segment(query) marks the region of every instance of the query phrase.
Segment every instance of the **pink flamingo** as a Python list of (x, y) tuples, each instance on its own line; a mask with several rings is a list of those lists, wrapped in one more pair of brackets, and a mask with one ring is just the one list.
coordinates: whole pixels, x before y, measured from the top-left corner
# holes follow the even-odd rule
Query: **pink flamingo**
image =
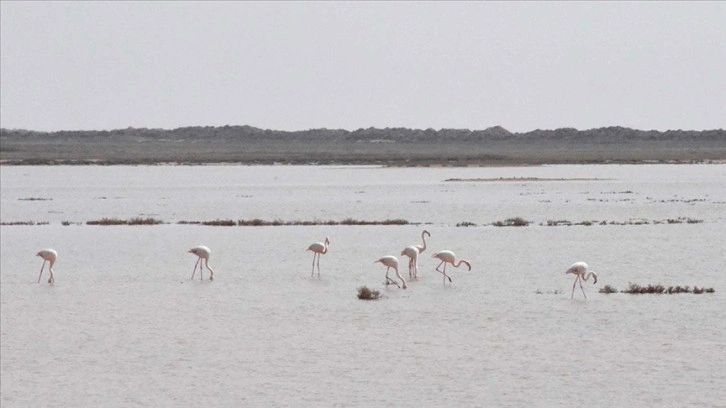
[(414, 245), (406, 247), (401, 253), (401, 255), (409, 257), (408, 270), (409, 268), (409, 278), (417, 279), (418, 266), (417, 263), (418, 255), (426, 250), (426, 236), (430, 237), (430, 233), (426, 230), (424, 230), (421, 235), (422, 237), (423, 245)]
[(321, 254), (326, 254), (328, 251), (328, 247), (330, 242), (328, 237), (326, 237), (324, 242), (317, 242), (310, 245), (307, 250), (314, 252), (314, 255), (312, 265), (311, 277), (314, 276), (315, 267), (316, 263), (316, 257), (317, 259), (318, 277), (320, 276), (320, 272), (319, 263)]
[(41, 268), (37, 283), (39, 283), (42, 275), (45, 264), (49, 261), (49, 265), (50, 277), (47, 283), (54, 283), (54, 272), (53, 267), (58, 255), (54, 249), (44, 249), (40, 251), (35, 255), (40, 257), (44, 260), (43, 264)]
[(381, 263), (385, 266), (387, 266), (386, 275), (386, 285), (393, 284), (400, 288), (402, 287), (394, 280), (390, 279), (388, 274), (390, 269), (393, 268), (398, 278), (401, 280), (403, 289), (407, 289), (406, 283), (404, 279), (399, 272), (398, 269), (399, 262), (395, 256), (385, 256), (380, 258), (373, 263)]
[(193, 272), (191, 279), (195, 276), (197, 265), (199, 265), (200, 273), (200, 280), (203, 280), (203, 268), (199, 261), (204, 260), (204, 264), (210, 272), (210, 276), (209, 280), (213, 280), (214, 276), (214, 270), (208, 265), (209, 258), (211, 254), (211, 251), (208, 247), (201, 245), (193, 248), (187, 252), (192, 253), (198, 257), (197, 261), (195, 264)]
[(579, 281), (582, 292), (586, 300), (586, 295), (583, 288), (582, 284), (582, 280), (587, 281), (591, 275), (594, 279), (593, 284), (597, 283), (598, 274), (593, 271), (588, 271), (589, 268), (587, 263), (583, 262), (575, 262), (566, 272), (566, 274), (575, 274), (576, 278), (573, 284), (571, 299), (575, 298), (574, 297), (575, 286)]
[[(457, 268), (463, 263), (467, 265), (470, 272), (471, 268), (471, 265), (469, 261), (462, 259), (455, 263), (455, 255), (452, 251), (444, 250), (433, 254), (432, 258), (438, 258), (442, 262), (436, 267), (436, 271), (442, 273), (443, 277), (443, 283), (445, 284), (447, 277), (450, 283), (452, 283), (451, 279), (446, 273), (446, 263), (451, 264), (452, 266)], [(443, 271), (438, 268), (442, 265), (444, 265)]]

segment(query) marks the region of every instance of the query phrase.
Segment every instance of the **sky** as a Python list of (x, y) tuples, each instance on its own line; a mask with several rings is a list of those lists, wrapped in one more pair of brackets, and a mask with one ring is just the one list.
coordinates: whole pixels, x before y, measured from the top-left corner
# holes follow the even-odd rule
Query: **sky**
[(1, 2), (0, 7), (0, 127), (45, 131), (68, 130), (104, 130), (137, 127), (172, 129), (187, 126), (245, 125), (280, 130), (383, 128), (387, 127), (483, 129), (499, 125), (513, 132), (570, 127), (582, 130), (608, 126), (621, 126), (644, 130), (701, 130), (726, 128), (726, 2), (180, 2)]

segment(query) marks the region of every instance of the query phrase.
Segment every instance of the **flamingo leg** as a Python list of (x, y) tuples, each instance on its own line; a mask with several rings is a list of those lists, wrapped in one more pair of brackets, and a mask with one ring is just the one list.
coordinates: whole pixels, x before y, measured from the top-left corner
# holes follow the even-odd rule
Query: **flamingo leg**
[[(443, 261), (436, 267), (436, 271), (442, 273), (443, 277), (443, 283), (445, 284), (447, 278), (448, 278), (450, 283), (453, 283), (450, 277), (446, 275), (445, 271), (446, 267), (446, 265), (445, 261)], [(442, 271), (438, 268), (443, 264), (444, 266), (444, 270)]]
[(315, 265), (316, 256), (319, 255), (315, 252), (314, 251), (314, 255), (312, 263), (311, 277), (315, 276), (314, 275)]
[(320, 277), (320, 268), (319, 264), (320, 258), (320, 254), (318, 254), (317, 259), (317, 263), (318, 277)]
[(201, 258), (198, 258), (197, 261), (194, 266), (193, 273), (190, 279), (193, 279), (195, 275), (197, 267), (197, 266), (200, 262)]
[(585, 295), (584, 289), (582, 285), (582, 279), (580, 279), (580, 286), (583, 294), (585, 298), (586, 299), (587, 299), (586, 294)]
[(386, 285), (393, 284), (395, 284), (399, 289), (400, 287), (400, 285), (394, 280), (393, 280), (389, 277), (389, 273), (390, 267), (387, 267), (386, 274)]
[(574, 293), (576, 284), (579, 278), (579, 275), (578, 275), (573, 283), (571, 299), (574, 299)]
[(50, 279), (49, 277), (48, 283), (54, 283), (54, 273), (52, 265), (53, 264), (49, 265)]
[(42, 276), (43, 270), (46, 263), (45, 259), (41, 267), (40, 272), (37, 283), (39, 283)]

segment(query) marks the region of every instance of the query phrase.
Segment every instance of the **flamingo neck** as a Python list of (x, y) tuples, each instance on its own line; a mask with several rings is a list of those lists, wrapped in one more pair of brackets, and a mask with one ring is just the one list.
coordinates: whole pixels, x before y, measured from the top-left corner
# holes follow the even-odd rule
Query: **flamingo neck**
[(419, 252), (421, 252), (425, 251), (427, 247), (426, 242), (426, 236), (425, 232), (422, 232), (422, 239), (423, 245), (419, 248)]
[(453, 266), (457, 268), (463, 263), (467, 265), (470, 271), (471, 267), (471, 266), (469, 262), (465, 260), (459, 260), (458, 263), (452, 263)]

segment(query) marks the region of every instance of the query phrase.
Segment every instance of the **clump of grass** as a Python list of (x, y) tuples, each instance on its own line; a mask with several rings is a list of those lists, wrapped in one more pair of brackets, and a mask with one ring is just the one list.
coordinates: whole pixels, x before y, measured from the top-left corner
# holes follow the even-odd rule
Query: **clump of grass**
[(195, 225), (200, 224), (202, 223), (199, 221), (194, 221), (180, 220), (182, 221), (178, 221), (177, 224), (188, 225), (186, 224), (191, 224)]
[(493, 225), (498, 227), (513, 226), (521, 227), (522, 226), (528, 226), (530, 222), (526, 220), (521, 217), (515, 217), (513, 218), (509, 218), (503, 221), (498, 221), (492, 224)]
[(238, 226), (261, 226), (268, 225), (270, 224), (266, 221), (259, 219), (254, 219), (252, 220), (238, 220), (237, 223)]
[(472, 226), (475, 227), (478, 225), (472, 222), (464, 221), (462, 222), (458, 223), (457, 222), (456, 227), (468, 227)]
[[(238, 220), (236, 225), (243, 226), (293, 226), (336, 225), (406, 225), (410, 223), (406, 220), (402, 219), (389, 219), (377, 221), (370, 221), (347, 218), (340, 221), (330, 220), (305, 220), (285, 221), (278, 219), (270, 221), (260, 219), (244, 220)], [(204, 224), (207, 225), (214, 225), (212, 224)]]
[(616, 288), (610, 285), (605, 285), (604, 287), (599, 290), (599, 293), (611, 294), (612, 293), (617, 293), (618, 291)]
[(538, 289), (538, 290), (535, 291), (536, 294), (551, 294), (555, 295), (564, 293), (561, 290), (557, 289), (550, 291), (545, 291), (547, 292)]
[(409, 221), (402, 219), (389, 219), (378, 221), (370, 221), (360, 220), (349, 218), (347, 218), (339, 222), (340, 225), (407, 225)]
[[(630, 283), (627, 289), (620, 291), (620, 293), (637, 294), (668, 294), (691, 293), (695, 294), (712, 293), (716, 291), (712, 288), (707, 288), (694, 286), (692, 290), (689, 286), (670, 286), (666, 287), (660, 284), (651, 284), (644, 286), (634, 283)], [(602, 289), (600, 289), (599, 293), (614, 293), (618, 290), (608, 284)]]
[(572, 222), (568, 220), (547, 220), (546, 225), (549, 226), (571, 226), (572, 224)]
[[(91, 220), (86, 222), (87, 225), (101, 225), (105, 226), (114, 225), (154, 225), (163, 223), (163, 221), (153, 218), (149, 217), (145, 218), (139, 217), (135, 217), (128, 220), (115, 218), (105, 218), (105, 217), (99, 220)], [(69, 225), (70, 223), (66, 221), (62, 225)]]
[(376, 290), (372, 290), (370, 289), (366, 286), (361, 286), (363, 287), (358, 288), (358, 298), (364, 300), (375, 300), (380, 298), (381, 296), (380, 292)]
[(20, 198), (17, 200), (22, 201), (50, 201), (53, 199), (51, 198), (33, 197), (30, 197), (26, 198)]
[(1, 222), (0, 225), (10, 226), (17, 225), (35, 225), (35, 222), (33, 221), (15, 221), (11, 222)]
[(123, 220), (115, 218), (105, 218), (105, 217), (99, 220), (91, 220), (86, 222), (87, 225), (102, 225), (106, 226), (111, 225), (125, 225), (129, 222), (127, 220)]
[(201, 224), (207, 226), (234, 226), (238, 224), (233, 220), (226, 220), (216, 219), (218, 220), (208, 221), (202, 221)]
[(146, 218), (136, 217), (129, 220), (128, 221), (128, 225), (152, 225), (161, 224), (164, 222), (161, 220), (149, 217)]

